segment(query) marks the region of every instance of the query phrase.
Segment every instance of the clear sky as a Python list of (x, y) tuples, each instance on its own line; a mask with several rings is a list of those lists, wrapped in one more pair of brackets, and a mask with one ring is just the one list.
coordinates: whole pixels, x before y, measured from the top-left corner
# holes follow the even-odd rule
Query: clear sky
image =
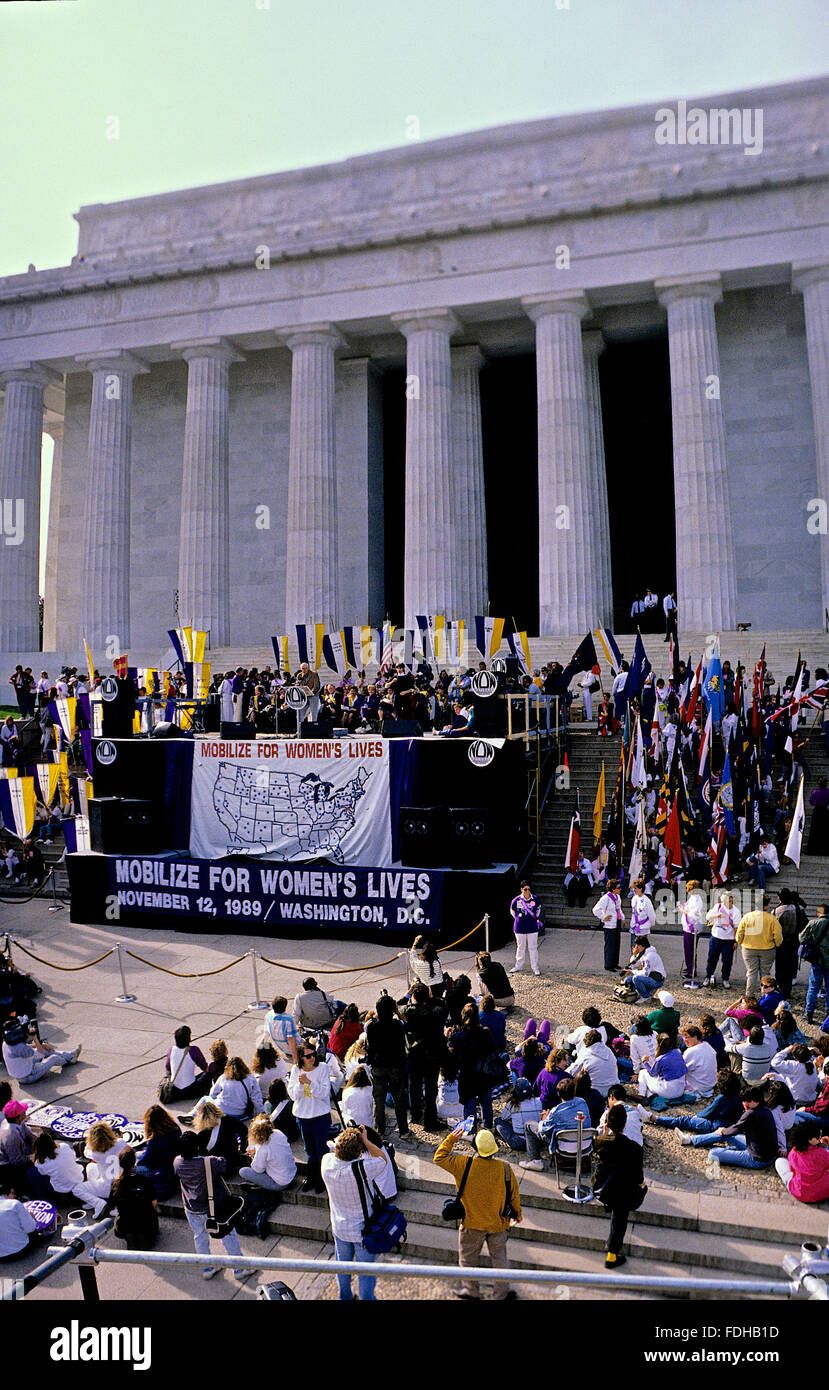
[[(539, 116), (710, 93), (820, 74), (829, 68), (828, 0), (387, 0), (47, 0), (37, 3), (0, 3), (0, 275), (68, 263), (77, 245), (73, 213), (79, 206), (307, 165), (405, 143), (408, 117), (417, 117), (423, 139)], [(107, 138), (113, 116), (119, 121), (119, 138)]]

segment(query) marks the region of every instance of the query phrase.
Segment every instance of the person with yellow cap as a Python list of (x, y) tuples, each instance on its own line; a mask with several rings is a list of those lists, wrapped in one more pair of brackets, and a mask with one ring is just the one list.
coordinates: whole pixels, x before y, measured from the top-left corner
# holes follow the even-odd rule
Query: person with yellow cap
[[(445, 1137), (434, 1154), (434, 1163), (451, 1174), (455, 1180), (464, 1213), (459, 1226), (459, 1266), (479, 1267), (481, 1252), (485, 1243), (493, 1268), (508, 1268), (507, 1240), (510, 1225), (522, 1221), (518, 1184), (511, 1164), (495, 1159), (498, 1149), (497, 1141), (490, 1130), (482, 1129), (477, 1134), (474, 1141), (477, 1154), (471, 1158), (451, 1153), (459, 1138), (465, 1137), (467, 1121), (463, 1121)], [(480, 1282), (464, 1279), (454, 1292), (456, 1297), (468, 1300), (481, 1298)], [(493, 1296), (495, 1300), (515, 1299), (518, 1295), (507, 1283), (495, 1282)]]

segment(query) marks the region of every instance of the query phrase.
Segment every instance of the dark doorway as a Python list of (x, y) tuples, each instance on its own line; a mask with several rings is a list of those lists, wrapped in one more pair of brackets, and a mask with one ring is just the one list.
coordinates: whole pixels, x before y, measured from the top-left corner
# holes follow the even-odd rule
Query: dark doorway
[(643, 631), (664, 631), (662, 598), (676, 588), (676, 547), (669, 361), (667, 335), (657, 338), (609, 344), (599, 359), (600, 383), (607, 473), (615, 631), (632, 632), (637, 624), (631, 616), (631, 605), (650, 587), (660, 598), (656, 611), (639, 623)]
[(514, 621), (519, 629), (535, 635), (538, 631), (538, 495), (537, 472), (537, 399), (535, 354), (492, 358), (481, 371), (481, 401), (488, 553), (490, 613)]
[(393, 625), (402, 625), (404, 621), (404, 549), (405, 527), (405, 445), (406, 423), (405, 368), (392, 368), (384, 372), (382, 380), (384, 496), (384, 569), (385, 605), (384, 612), (391, 620)]

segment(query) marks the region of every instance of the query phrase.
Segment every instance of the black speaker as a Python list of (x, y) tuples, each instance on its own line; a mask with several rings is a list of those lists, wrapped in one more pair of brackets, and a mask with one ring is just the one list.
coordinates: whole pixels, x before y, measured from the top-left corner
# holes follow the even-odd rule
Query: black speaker
[(22, 762), (26, 765), (34, 763), (43, 759), (41, 729), (39, 723), (34, 719), (17, 720), (15, 726), (20, 746)]
[(382, 736), (386, 738), (409, 737), (422, 737), (423, 732), (422, 727), (417, 720), (405, 720), (384, 718), (381, 725)]
[(401, 807), (398, 820), (400, 861), (403, 865), (415, 867), (434, 867), (447, 862), (447, 808), (440, 806), (425, 807)]
[(193, 738), (192, 732), (183, 730), (176, 724), (170, 721), (159, 721), (153, 728), (151, 736), (155, 739), (166, 739)]
[(105, 738), (133, 738), (133, 718), (137, 705), (137, 690), (134, 680), (130, 679), (123, 680), (115, 676), (104, 676), (100, 688), (102, 699), (102, 733)]
[(489, 817), (489, 808), (449, 808), (449, 819), (450, 864), (452, 868), (487, 868), (491, 863)]
[(472, 695), (472, 706), (474, 710), (474, 719), (472, 734), (479, 734), (493, 737), (507, 735), (507, 711), (506, 700), (497, 694), (487, 698)]
[(218, 734), (220, 731), (220, 703), (218, 697), (210, 696), (203, 707), (203, 716), (204, 732)]
[(245, 721), (239, 723), (220, 721), (220, 736), (222, 740), (250, 740), (255, 739), (256, 733), (255, 724)]
[(154, 816), (151, 802), (137, 799), (107, 798), (93, 798), (88, 803), (91, 848), (95, 852), (109, 854), (155, 854), (163, 848), (163, 835)]

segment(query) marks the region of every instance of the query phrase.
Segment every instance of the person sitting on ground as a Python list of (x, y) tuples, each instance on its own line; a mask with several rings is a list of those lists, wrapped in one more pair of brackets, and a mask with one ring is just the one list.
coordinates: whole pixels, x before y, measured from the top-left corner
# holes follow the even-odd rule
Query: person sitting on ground
[(509, 1064), (509, 1070), (517, 1077), (524, 1077), (533, 1084), (544, 1067), (547, 1053), (536, 1037), (532, 1036), (523, 1042), (516, 1056)]
[(482, 997), (480, 1006), (479, 1019), (481, 1026), (487, 1028), (492, 1036), (496, 1051), (503, 1052), (506, 1048), (506, 1020), (504, 1014), (497, 1010), (492, 994), (487, 994)]
[(13, 1099), (7, 1102), (3, 1108), (3, 1118), (0, 1124), (0, 1192), (7, 1193), (13, 1191), (17, 1197), (48, 1197), (48, 1184), (40, 1175), (30, 1159), (35, 1136), (25, 1121), (29, 1105)]
[(483, 951), (476, 956), (476, 985), (481, 996), (491, 995), (495, 1001), (496, 1008), (509, 1012), (515, 1005), (515, 996), (506, 969), (499, 961), (493, 961), (489, 952)]
[(143, 1117), (144, 1130), (147, 1144), (140, 1161), (135, 1167), (136, 1176), (147, 1178), (151, 1183), (154, 1196), (162, 1201), (176, 1191), (177, 1181), (173, 1168), (173, 1161), (180, 1149), (181, 1129), (167, 1110), (160, 1105), (151, 1105)]
[(646, 1059), (655, 1057), (657, 1042), (653, 1027), (646, 1015), (640, 1015), (633, 1021), (630, 1038), (630, 1061), (633, 1068), (633, 1074), (637, 1076)]
[(801, 1202), (814, 1203), (829, 1199), (829, 1136), (821, 1136), (813, 1129), (801, 1124), (795, 1128), (791, 1136), (791, 1147), (786, 1158), (778, 1157), (775, 1161), (775, 1169), (791, 1195)]
[(241, 1120), (223, 1114), (219, 1107), (209, 1099), (202, 1103), (194, 1121), (194, 1131), (198, 1139), (197, 1152), (203, 1155), (208, 1154), (224, 1159), (226, 1176), (231, 1177), (236, 1175), (243, 1160), (247, 1143), (247, 1129)]
[(557, 1092), (558, 1082), (568, 1077), (567, 1069), (570, 1059), (563, 1049), (552, 1049), (548, 1055), (543, 1068), (535, 1079), (535, 1089), (541, 1101), (543, 1110), (555, 1105), (558, 1099)]
[(88, 1207), (93, 1207), (97, 1199), (96, 1193), (88, 1186), (83, 1169), (77, 1158), (74, 1147), (68, 1143), (58, 1141), (49, 1129), (41, 1129), (34, 1139), (32, 1153), (35, 1167), (46, 1184), (46, 1191), (40, 1195), (51, 1201), (69, 1193)]
[(583, 1073), (589, 1076), (591, 1085), (601, 1096), (606, 1096), (608, 1087), (619, 1082), (618, 1065), (616, 1057), (612, 1051), (602, 1040), (600, 1032), (596, 1029), (590, 1029), (584, 1036), (576, 1051), (576, 1059), (568, 1068), (568, 1073), (574, 1077)]
[(597, 1128), (597, 1135), (606, 1135), (608, 1131), (608, 1117), (613, 1106), (620, 1104), (624, 1106), (628, 1116), (625, 1132), (632, 1141), (643, 1147), (644, 1142), (642, 1127), (643, 1109), (637, 1104), (631, 1101), (628, 1093), (622, 1083), (609, 1088), (607, 1098), (607, 1104), (599, 1120)]
[(265, 1015), (265, 1035), (279, 1054), (285, 1060), (295, 1064), (297, 1055), (297, 1025), (295, 1019), (288, 1011), (287, 998), (278, 994), (272, 1001), (271, 1009)]
[(722, 1126), (714, 1133), (718, 1140), (726, 1139), (726, 1144), (717, 1143), (711, 1148), (710, 1161), (714, 1164), (760, 1169), (769, 1167), (778, 1155), (778, 1136), (774, 1116), (765, 1104), (762, 1089), (745, 1084), (739, 1093), (744, 1112), (742, 1116), (733, 1126)]
[(365, 1067), (358, 1067), (350, 1075), (344, 1086), (340, 1103), (343, 1116), (346, 1122), (360, 1126), (370, 1125), (373, 1118), (373, 1097), (370, 1077)]
[(699, 1099), (710, 1097), (713, 1093), (717, 1079), (718, 1061), (716, 1050), (703, 1038), (701, 1029), (695, 1025), (687, 1025), (681, 1033), (685, 1045), (684, 1058), (686, 1069), (685, 1090)]
[(465, 974), (461, 974), (450, 981), (446, 988), (444, 999), (448, 1012), (448, 1022), (456, 1027), (460, 1026), (461, 1017), (464, 1007), (471, 999), (471, 982)]
[(540, 1122), (542, 1110), (542, 1103), (539, 1097), (533, 1095), (533, 1087), (526, 1078), (516, 1078), (507, 1098), (507, 1102), (500, 1116), (495, 1119), (494, 1128), (501, 1139), (508, 1144), (511, 1149), (521, 1152), (526, 1150), (525, 1130), (527, 1121)]
[(269, 1043), (258, 1045), (251, 1064), (251, 1074), (256, 1077), (262, 1095), (266, 1096), (272, 1081), (278, 1079), (287, 1080), (289, 1073), (289, 1068), (286, 1062)]
[(657, 1034), (666, 1034), (671, 1041), (673, 1047), (677, 1046), (678, 1033), (680, 1021), (680, 1014), (674, 1005), (674, 997), (669, 991), (662, 989), (657, 991), (656, 998), (661, 1006), (646, 1016)]
[(776, 979), (772, 976), (767, 975), (762, 977), (761, 982), (762, 992), (758, 1001), (758, 1009), (764, 1021), (769, 1025), (773, 1024), (776, 1010), (779, 1005), (785, 1002), (783, 995), (777, 986)]
[(601, 1014), (595, 1006), (588, 1006), (582, 1012), (582, 1024), (567, 1035), (566, 1042), (576, 1053), (588, 1032), (594, 1030), (599, 1033), (601, 1042), (607, 1045), (609, 1040), (607, 1032), (601, 1021)]
[(629, 967), (629, 973), (625, 975), (623, 983), (629, 987), (635, 989), (640, 998), (645, 999), (654, 994), (664, 983), (666, 976), (666, 968), (660, 955), (647, 936), (641, 936), (635, 941)]
[[(368, 1046), (364, 1034), (351, 1045), (346, 1054), (343, 1067), (344, 1079), (348, 1078), (358, 1066), (365, 1066), (370, 1077), (371, 1073), (367, 1063)], [(366, 1017), (366, 1022), (375, 1016), (372, 1010)]]
[(687, 1069), (683, 1055), (672, 1041), (669, 1034), (658, 1034), (656, 1053), (654, 1059), (646, 1059), (638, 1075), (639, 1095), (644, 1098), (650, 1096), (657, 1097), (667, 1101), (679, 1099), (685, 1093), (685, 1081)]
[(819, 1081), (811, 1050), (806, 1044), (795, 1044), (780, 1051), (772, 1057), (771, 1070), (764, 1076), (763, 1080), (781, 1079), (788, 1087), (796, 1103), (800, 1105), (808, 1105), (815, 1101), (819, 1088)]
[(277, 1079), (272, 1081), (268, 1091), (268, 1096), (265, 1106), (265, 1112), (269, 1117), (274, 1128), (282, 1131), (291, 1144), (300, 1137), (299, 1127), (292, 1113), (291, 1102), (285, 1081)]
[(575, 1077), (576, 1097), (584, 1100), (589, 1112), (592, 1126), (596, 1126), (606, 1106), (606, 1096), (594, 1087), (587, 1072), (581, 1072)]
[(457, 1068), (454, 1058), (447, 1057), (442, 1065), (439, 1073), (437, 1101), (436, 1109), (438, 1117), (445, 1123), (454, 1125), (463, 1117), (464, 1111), (459, 1099)]
[(107, 1122), (100, 1121), (90, 1126), (85, 1137), (84, 1157), (89, 1160), (86, 1175), (86, 1180), (93, 1199), (93, 1215), (97, 1218), (102, 1214), (114, 1182), (121, 1172), (119, 1156), (129, 1145)]
[(223, 1074), (210, 1090), (209, 1097), (220, 1109), (225, 1116), (245, 1120), (262, 1111), (263, 1101), (258, 1080), (241, 1057), (230, 1058)]
[(716, 1051), (718, 1062), (718, 1067), (728, 1065), (728, 1057), (725, 1039), (721, 1031), (717, 1026), (714, 1016), (708, 1012), (699, 1017), (698, 1022), (704, 1040)]
[(648, 1112), (645, 1116), (645, 1123), (661, 1127), (681, 1130), (680, 1143), (684, 1145), (696, 1145), (717, 1132), (720, 1126), (730, 1126), (738, 1121), (742, 1113), (742, 1105), (739, 1098), (742, 1087), (741, 1079), (728, 1067), (721, 1067), (717, 1073), (714, 1098), (699, 1114), (668, 1117)]
[(28, 1086), (34, 1084), (51, 1071), (77, 1062), (82, 1049), (80, 1044), (74, 1050), (62, 1051), (51, 1051), (35, 1036), (28, 1031), (27, 1025), (15, 1017), (7, 1020), (4, 1029), (2, 1049), (3, 1060), (9, 1077), (18, 1082)]
[(299, 1027), (314, 1030), (327, 1030), (331, 1028), (338, 1011), (337, 1002), (320, 988), (313, 977), (307, 977), (302, 983), (302, 990), (295, 996), (292, 1007), (293, 1018)]
[(750, 1029), (748, 1040), (737, 1042), (727, 1042), (727, 1050), (735, 1059), (740, 1058), (739, 1070), (745, 1083), (752, 1084), (760, 1083), (768, 1071), (774, 1054), (774, 1048), (765, 1041), (762, 1027), (756, 1026)]
[(545, 1166), (543, 1155), (554, 1150), (555, 1136), (559, 1130), (576, 1130), (578, 1126), (578, 1117), (581, 1113), (584, 1127), (589, 1129), (592, 1122), (586, 1100), (576, 1096), (576, 1085), (572, 1078), (567, 1077), (557, 1085), (558, 1103), (549, 1110), (543, 1111), (539, 1121), (526, 1123), (525, 1134), (528, 1158), (520, 1162), (521, 1167), (533, 1171), (543, 1171)]
[(22, 1202), (13, 1198), (0, 1197), (0, 1261), (4, 1262), (18, 1258), (29, 1250), (33, 1244), (33, 1238), (37, 1232), (37, 1224)]
[(209, 1048), (210, 1059), (208, 1063), (205, 1083), (208, 1090), (224, 1072), (228, 1059), (228, 1047), (225, 1039), (219, 1038), (212, 1041)]
[(785, 1156), (790, 1146), (789, 1140), (791, 1130), (795, 1124), (797, 1113), (795, 1102), (788, 1085), (780, 1078), (773, 1078), (763, 1084), (763, 1093), (764, 1101), (771, 1113), (776, 1125), (779, 1156)]
[(247, 1150), (247, 1156), (253, 1161), (248, 1165), (241, 1166), (238, 1173), (239, 1180), (272, 1191), (283, 1191), (291, 1185), (296, 1177), (297, 1167), (288, 1139), (283, 1132), (275, 1127), (267, 1115), (259, 1114), (253, 1120), (249, 1128), (250, 1146)]
[(168, 1051), (165, 1064), (165, 1073), (171, 1080), (175, 1094), (174, 1100), (177, 1101), (204, 1095), (207, 1084), (207, 1076), (208, 1064), (200, 1049), (191, 1043), (192, 1035), (189, 1025), (181, 1025), (175, 1032), (173, 1045)]
[(120, 1174), (114, 1181), (102, 1215), (115, 1211), (114, 1234), (125, 1241), (128, 1250), (150, 1250), (155, 1246), (159, 1230), (156, 1194), (152, 1180), (138, 1169), (134, 1150), (128, 1147), (119, 1154)]
[(777, 1040), (779, 1050), (798, 1044), (809, 1045), (806, 1037), (799, 1028), (787, 1001), (782, 1001), (775, 1010), (772, 1028)]
[(331, 1052), (341, 1063), (349, 1048), (363, 1034), (363, 1026), (357, 1004), (349, 1003), (335, 1022), (329, 1035), (328, 1045)]

